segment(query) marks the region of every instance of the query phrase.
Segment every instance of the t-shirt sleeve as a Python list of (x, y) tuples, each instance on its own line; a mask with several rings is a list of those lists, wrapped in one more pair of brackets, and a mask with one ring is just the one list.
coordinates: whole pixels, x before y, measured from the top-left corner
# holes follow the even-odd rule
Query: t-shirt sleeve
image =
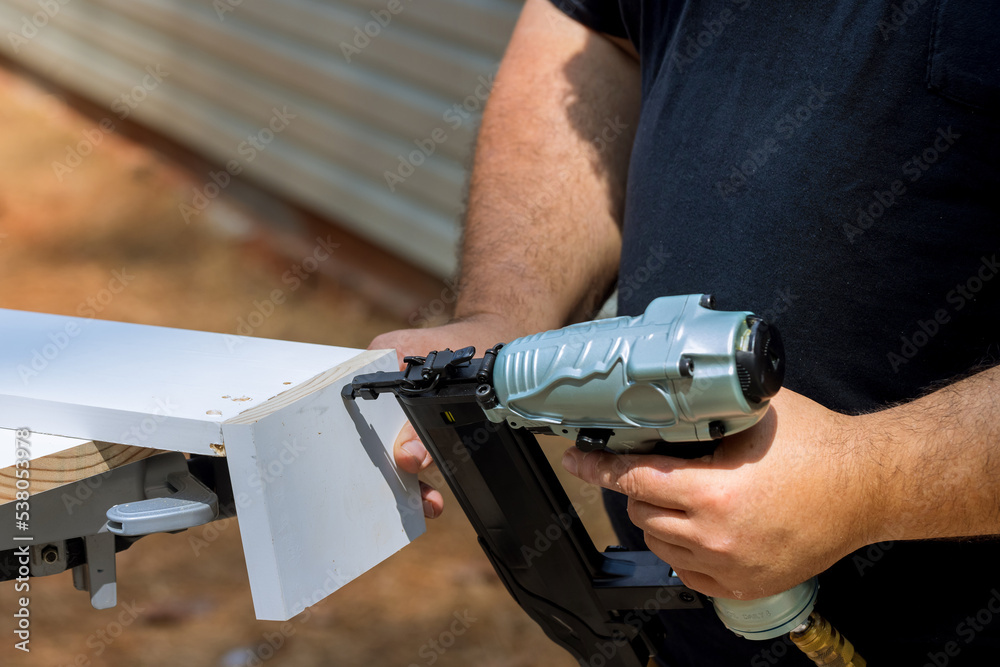
[(628, 38), (622, 18), (618, 1), (612, 0), (550, 0), (556, 7), (575, 20), (593, 30), (622, 38)]

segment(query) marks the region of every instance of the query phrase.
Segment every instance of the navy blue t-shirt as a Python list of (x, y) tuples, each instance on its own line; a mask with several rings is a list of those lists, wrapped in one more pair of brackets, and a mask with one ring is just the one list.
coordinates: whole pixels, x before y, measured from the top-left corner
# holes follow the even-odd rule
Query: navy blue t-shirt
[[(755, 311), (779, 326), (788, 350), (786, 386), (840, 412), (859, 413), (910, 400), (977, 367), (996, 364), (1000, 356), (1000, 7), (998, 0), (821, 0), (805, 3), (752, 0), (553, 0), (563, 11), (594, 30), (629, 39), (640, 55), (642, 108), (629, 170), (619, 282), (619, 313), (638, 315), (653, 298), (667, 294), (714, 293), (721, 309)], [(822, 575), (818, 609), (851, 639), (871, 665), (993, 665), (1000, 661), (1000, 543), (985, 541), (898, 542), (875, 545), (846, 558)], [(754, 643), (731, 636), (709, 612), (668, 615), (673, 632), (666, 654), (670, 665), (810, 665), (786, 640)], [(643, 537), (627, 520), (622, 503), (611, 501), (610, 510), (624, 543), (638, 549)]]

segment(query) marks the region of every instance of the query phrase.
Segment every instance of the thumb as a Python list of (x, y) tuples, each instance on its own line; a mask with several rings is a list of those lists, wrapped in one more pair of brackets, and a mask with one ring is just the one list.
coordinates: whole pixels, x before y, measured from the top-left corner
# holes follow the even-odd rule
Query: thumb
[(433, 460), (416, 433), (411, 424), (407, 422), (400, 431), (394, 443), (394, 458), (397, 466), (407, 472), (415, 474), (428, 467)]

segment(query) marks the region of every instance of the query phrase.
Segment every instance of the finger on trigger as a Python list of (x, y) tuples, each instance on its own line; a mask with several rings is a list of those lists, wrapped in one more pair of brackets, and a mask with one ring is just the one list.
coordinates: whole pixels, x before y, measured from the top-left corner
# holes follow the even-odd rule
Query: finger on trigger
[(692, 507), (692, 485), (706, 474), (686, 460), (651, 454), (632, 455), (603, 452), (584, 453), (571, 447), (565, 457), (572, 459), (576, 466), (574, 474), (585, 481), (664, 508), (687, 510)]
[(630, 461), (631, 457), (598, 451), (586, 453), (574, 447), (570, 447), (564, 454), (563, 465), (573, 474), (590, 483), (615, 491), (629, 493), (620, 483), (630, 470)]

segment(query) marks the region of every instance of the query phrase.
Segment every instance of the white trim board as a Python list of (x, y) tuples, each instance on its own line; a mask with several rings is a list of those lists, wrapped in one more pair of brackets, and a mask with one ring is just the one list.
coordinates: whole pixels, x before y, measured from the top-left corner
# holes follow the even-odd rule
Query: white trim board
[(392, 443), (405, 419), (395, 400), (344, 402), (339, 390), (357, 374), (397, 368), (394, 351), (368, 351), (0, 309), (0, 428), (29, 428), (39, 443), (47, 441), (40, 434), (227, 457), (257, 617), (268, 620), (286, 620), (397, 551), (425, 530), (416, 477), (396, 470), (392, 462)]
[[(29, 460), (34, 460), (80, 446), (88, 442), (87, 440), (40, 434), (32, 434), (29, 438)], [(12, 428), (0, 428), (0, 470), (13, 466), (16, 462), (17, 430)], [(2, 404), (0, 404), (0, 411), (2, 411)]]
[(37, 433), (205, 454), (215, 454), (222, 441), (222, 423), (356, 356), (360, 351), (353, 349), (0, 309), (0, 428), (27, 427)]

